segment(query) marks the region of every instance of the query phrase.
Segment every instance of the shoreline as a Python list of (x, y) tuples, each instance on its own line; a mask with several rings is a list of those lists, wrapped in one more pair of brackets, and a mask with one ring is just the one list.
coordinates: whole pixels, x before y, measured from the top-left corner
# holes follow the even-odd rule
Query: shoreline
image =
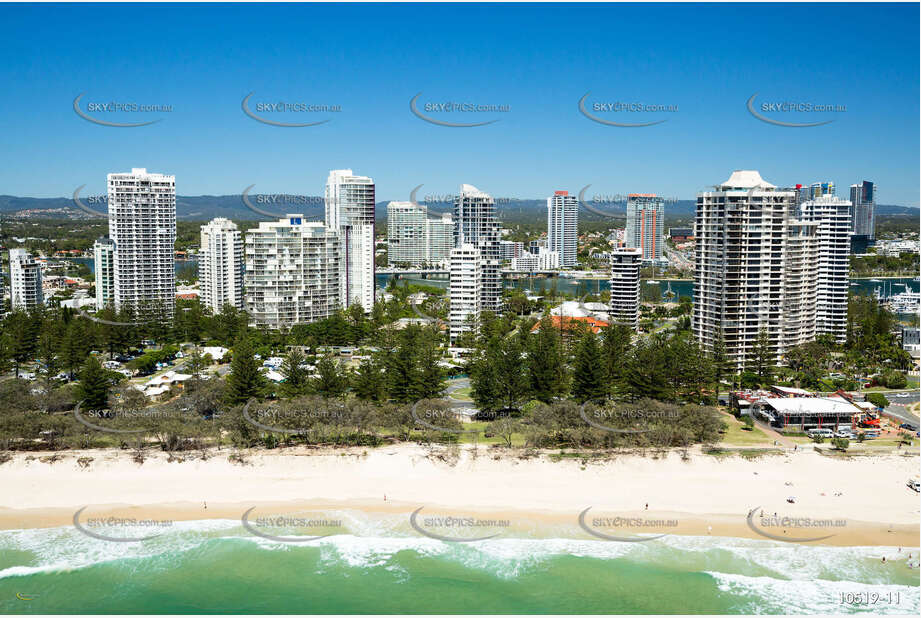
[[(918, 458), (888, 455), (841, 461), (806, 452), (751, 459), (711, 457), (694, 448), (687, 462), (675, 450), (663, 456), (619, 455), (598, 464), (573, 458), (554, 461), (546, 456), (525, 458), (491, 449), (462, 449), (455, 462), (443, 451), (410, 444), (370, 449), (310, 449), (301, 447), (245, 453), (246, 465), (229, 462), (230, 450), (212, 451), (205, 461), (190, 453), (184, 462), (168, 462), (166, 452), (151, 453), (142, 465), (133, 462), (129, 451), (106, 449), (66, 452), (54, 464), (39, 461), (50, 453), (18, 453), (0, 467), (0, 483), (6, 490), (0, 499), (0, 530), (72, 526), (76, 510), (87, 507), (81, 517), (115, 517), (180, 521), (239, 520), (247, 509), (256, 507), (252, 517), (298, 513), (355, 513), (374, 523), (386, 523), (391, 530), (415, 534), (409, 526), (409, 514), (422, 506), (424, 515), (510, 520), (509, 534), (535, 538), (557, 537), (590, 540), (593, 536), (578, 527), (579, 513), (592, 506), (588, 519), (616, 517), (671, 521), (661, 529), (621, 527), (599, 531), (613, 535), (656, 534), (726, 537), (770, 540), (750, 528), (746, 516), (755, 508), (769, 516), (840, 520), (837, 528), (791, 528), (792, 538), (830, 537), (807, 545), (919, 547), (919, 496), (905, 485), (908, 477), (917, 474)], [(77, 459), (93, 457), (84, 468)]]
[[(258, 518), (286, 516), (308, 518), (330, 517), (339, 514), (360, 515), (373, 524), (390, 523), (390, 528), (379, 536), (398, 538), (409, 536), (426, 538), (424, 534), (414, 532), (409, 524), (411, 515), (421, 505), (393, 503), (375, 505), (360, 502), (331, 503), (321, 502), (282, 502), (208, 503), (206, 510), (201, 504), (175, 503), (136, 505), (113, 504), (88, 506), (78, 517), (82, 527), (93, 518), (127, 518), (169, 523), (166, 527), (151, 527), (146, 534), (167, 530), (176, 522), (241, 521), (243, 514), (253, 509), (246, 520), (252, 527)], [(598, 509), (586, 520), (590, 523), (594, 516), (674, 521), (678, 524), (645, 529), (638, 527), (597, 528), (587, 524), (603, 534), (632, 538), (650, 535), (726, 538), (781, 542), (758, 534), (748, 527), (744, 514), (694, 514), (666, 511), (612, 511)], [(578, 526), (578, 512), (571, 513), (473, 510), (440, 505), (422, 505), (426, 512), (418, 517), (435, 516), (508, 521), (510, 525), (502, 530), (501, 537), (515, 539), (557, 539), (595, 541), (600, 540)], [(841, 547), (886, 547), (919, 548), (918, 526), (911, 524), (885, 524), (848, 520), (840, 533), (825, 529), (818, 532), (803, 529), (789, 530), (792, 540), (832, 535), (816, 541), (790, 541), (808, 546)], [(75, 508), (26, 509), (20, 510), (2, 508), (0, 512), (0, 531), (49, 529), (74, 526)], [(315, 532), (282, 532), (260, 529), (267, 533), (289, 536), (319, 534)], [(347, 529), (333, 531), (333, 535), (350, 534), (358, 537), (366, 536)], [(106, 533), (119, 536), (119, 528)], [(778, 537), (787, 532), (776, 529)]]

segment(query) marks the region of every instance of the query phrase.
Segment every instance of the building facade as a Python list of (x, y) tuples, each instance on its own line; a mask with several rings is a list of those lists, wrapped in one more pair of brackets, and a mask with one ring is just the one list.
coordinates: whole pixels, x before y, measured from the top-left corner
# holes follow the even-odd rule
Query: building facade
[(115, 243), (110, 237), (101, 237), (94, 242), (94, 261), (96, 296), (96, 310), (102, 310), (108, 307), (114, 307), (115, 303), (114, 283), (115, 271)]
[(427, 260), (429, 264), (446, 264), (453, 246), (454, 240), (454, 223), (451, 213), (445, 213), (438, 217), (430, 217), (426, 219), (427, 233), (427, 244), (428, 256)]
[(27, 310), (43, 304), (42, 277), (41, 265), (23, 248), (15, 248), (9, 250), (11, 309)]
[(806, 185), (797, 184), (795, 188), (796, 192), (796, 201), (797, 205), (801, 204), (807, 201), (816, 199), (823, 196), (835, 196), (835, 186), (833, 182), (817, 182)]
[(527, 253), (523, 242), (500, 240), (500, 246), (501, 259), (504, 263), (520, 257), (521, 257)]
[(578, 262), (577, 256), (578, 250), (578, 203), (575, 195), (569, 195), (567, 191), (555, 191), (554, 195), (547, 198), (548, 221), (547, 228), (547, 246), (549, 250), (557, 252), (560, 257), (560, 265), (567, 268), (576, 266)]
[(876, 187), (874, 182), (864, 181), (859, 184), (850, 185), (851, 217), (851, 229), (853, 237), (860, 237), (871, 242), (875, 239), (875, 221)]
[(692, 322), (692, 330), (704, 351), (712, 351), (717, 340), (721, 336), (730, 365), (738, 372), (753, 365), (760, 332), (766, 332), (771, 362), (778, 363), (789, 348), (814, 339), (816, 331), (816, 321), (820, 246), (818, 222), (810, 220), (796, 209), (797, 191), (793, 189), (780, 189), (762, 179), (756, 170), (736, 170), (725, 183), (714, 187), (714, 191), (698, 194), (694, 235), (696, 239), (695, 298)]
[(453, 246), (453, 222), (450, 214), (444, 214), (437, 218), (430, 218), (426, 207), (420, 204), (411, 202), (390, 202), (387, 207), (388, 249), (388, 262), (391, 266), (404, 265), (419, 267), (437, 265), (446, 261)]
[(449, 267), (449, 334), (451, 346), (462, 333), (470, 331), (479, 319), (482, 307), (482, 301), (481, 297), (483, 273), (482, 268), (482, 255), (480, 249), (470, 244), (463, 244), (450, 252)]
[(114, 283), (114, 301), (116, 310), (128, 309), (142, 319), (157, 319), (171, 321), (174, 313), (176, 283), (174, 265), (175, 256), (174, 249), (176, 234), (176, 201), (175, 176), (149, 173), (143, 168), (133, 168), (130, 173), (112, 173), (107, 175), (109, 220), (109, 236), (115, 244)]
[(500, 313), (502, 304), (500, 232), (495, 210), (494, 198), (470, 185), (463, 184), (454, 204), (454, 249), (460, 248), (468, 244), (480, 250), (481, 289), (479, 296), (481, 305), (480, 310)]
[(802, 219), (817, 222), (818, 268), (816, 298), (816, 334), (827, 334), (833, 336), (836, 342), (843, 344), (846, 340), (848, 298), (850, 269), (849, 260), (851, 228), (850, 217), (851, 201), (839, 199), (831, 195), (823, 195), (804, 202), (799, 206)]
[(316, 321), (333, 315), (340, 308), (340, 235), (318, 222), (306, 222), (301, 214), (291, 214), (276, 222), (264, 222), (245, 233), (245, 291), (246, 309), (254, 326), (263, 326), (274, 329), (289, 328), (296, 324)]
[(347, 307), (359, 303), (367, 314), (371, 311), (375, 298), (375, 256), (374, 233), (375, 209), (375, 186), (372, 178), (356, 175), (349, 169), (330, 171), (325, 190), (325, 224), (328, 229), (337, 231), (341, 240), (340, 281), (342, 307)]
[(664, 244), (664, 199), (653, 194), (628, 194), (625, 239), (625, 246), (629, 248), (638, 248), (642, 250), (642, 260), (649, 262), (662, 259)]
[(610, 320), (615, 323), (625, 324), (634, 330), (638, 330), (639, 318), (640, 284), (640, 270), (644, 254), (640, 248), (620, 248), (614, 250), (611, 255)]
[(426, 255), (426, 230), (427, 208), (419, 203), (391, 201), (387, 206), (388, 249), (388, 262), (391, 266), (406, 265), (417, 267), (423, 265)]
[(221, 312), (226, 304), (240, 310), (244, 309), (243, 287), (243, 242), (237, 225), (225, 218), (216, 218), (201, 227), (200, 236), (199, 268), (200, 296), (202, 304), (216, 314)]

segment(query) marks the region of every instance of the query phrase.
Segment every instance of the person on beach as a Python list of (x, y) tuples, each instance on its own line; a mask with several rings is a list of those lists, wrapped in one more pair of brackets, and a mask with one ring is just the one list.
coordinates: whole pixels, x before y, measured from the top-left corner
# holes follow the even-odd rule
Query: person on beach
[(645, 505), (645, 510), (647, 510), (648, 512), (648, 508), (649, 506), (647, 502)]

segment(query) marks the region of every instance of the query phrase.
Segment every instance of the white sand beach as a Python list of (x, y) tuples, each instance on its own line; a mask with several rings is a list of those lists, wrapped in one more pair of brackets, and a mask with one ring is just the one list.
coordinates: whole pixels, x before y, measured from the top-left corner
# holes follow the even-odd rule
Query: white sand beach
[(463, 448), (457, 461), (439, 459), (422, 446), (402, 445), (370, 449), (286, 449), (248, 452), (245, 465), (229, 461), (230, 450), (212, 451), (206, 461), (189, 452), (185, 462), (168, 462), (166, 453), (154, 453), (139, 466), (126, 450), (67, 451), (54, 463), (40, 461), (51, 453), (18, 453), (0, 468), (0, 529), (68, 525), (76, 509), (88, 505), (99, 511), (130, 512), (178, 519), (239, 518), (241, 509), (256, 505), (273, 505), (277, 510), (355, 508), (370, 512), (408, 512), (421, 506), (471, 513), (511, 513), (536, 520), (568, 522), (587, 506), (599, 513), (666, 515), (680, 519), (678, 534), (706, 534), (754, 537), (744, 519), (752, 508), (798, 517), (848, 519), (848, 525), (828, 544), (855, 545), (918, 546), (919, 496), (905, 484), (918, 474), (919, 458), (898, 456), (830, 458), (803, 448), (801, 452), (750, 460), (737, 457), (714, 457), (693, 449), (687, 462), (674, 450), (664, 457), (622, 455), (600, 464), (567, 458), (556, 460), (549, 454), (523, 459), (520, 451)]

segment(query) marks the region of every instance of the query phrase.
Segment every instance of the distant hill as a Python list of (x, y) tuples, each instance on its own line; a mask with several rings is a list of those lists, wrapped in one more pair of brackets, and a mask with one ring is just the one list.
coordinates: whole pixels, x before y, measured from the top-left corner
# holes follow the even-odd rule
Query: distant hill
[[(223, 217), (239, 220), (267, 220), (268, 217), (258, 215), (244, 205), (240, 194), (213, 196), (177, 196), (177, 218), (184, 220), (209, 220), (216, 217)], [(48, 211), (47, 216), (72, 216), (76, 218), (85, 218), (89, 216), (75, 206), (71, 198), (35, 198), (0, 195), (0, 213), (13, 214), (25, 211)], [(498, 218), (505, 221), (532, 220), (546, 216), (546, 199), (517, 199), (497, 205)], [(311, 199), (309, 204), (295, 204), (273, 203), (265, 199), (260, 200), (260, 194), (249, 194), (249, 201), (266, 212), (277, 213), (279, 217), (295, 212), (303, 214), (309, 219), (321, 221), (325, 212), (320, 199)], [(686, 216), (695, 214), (696, 200), (679, 200), (666, 204), (666, 214)], [(919, 208), (893, 205), (877, 205), (877, 215), (919, 215)], [(432, 213), (451, 212), (454, 204), (446, 202), (426, 203)], [(621, 203), (599, 209), (617, 216), (626, 214), (625, 204)], [(383, 220), (386, 216), (387, 200), (376, 203), (376, 219)], [(585, 220), (600, 220), (602, 216), (582, 209), (579, 216)], [(91, 206), (104, 213), (104, 206)], [(46, 215), (42, 212), (33, 216)]]

